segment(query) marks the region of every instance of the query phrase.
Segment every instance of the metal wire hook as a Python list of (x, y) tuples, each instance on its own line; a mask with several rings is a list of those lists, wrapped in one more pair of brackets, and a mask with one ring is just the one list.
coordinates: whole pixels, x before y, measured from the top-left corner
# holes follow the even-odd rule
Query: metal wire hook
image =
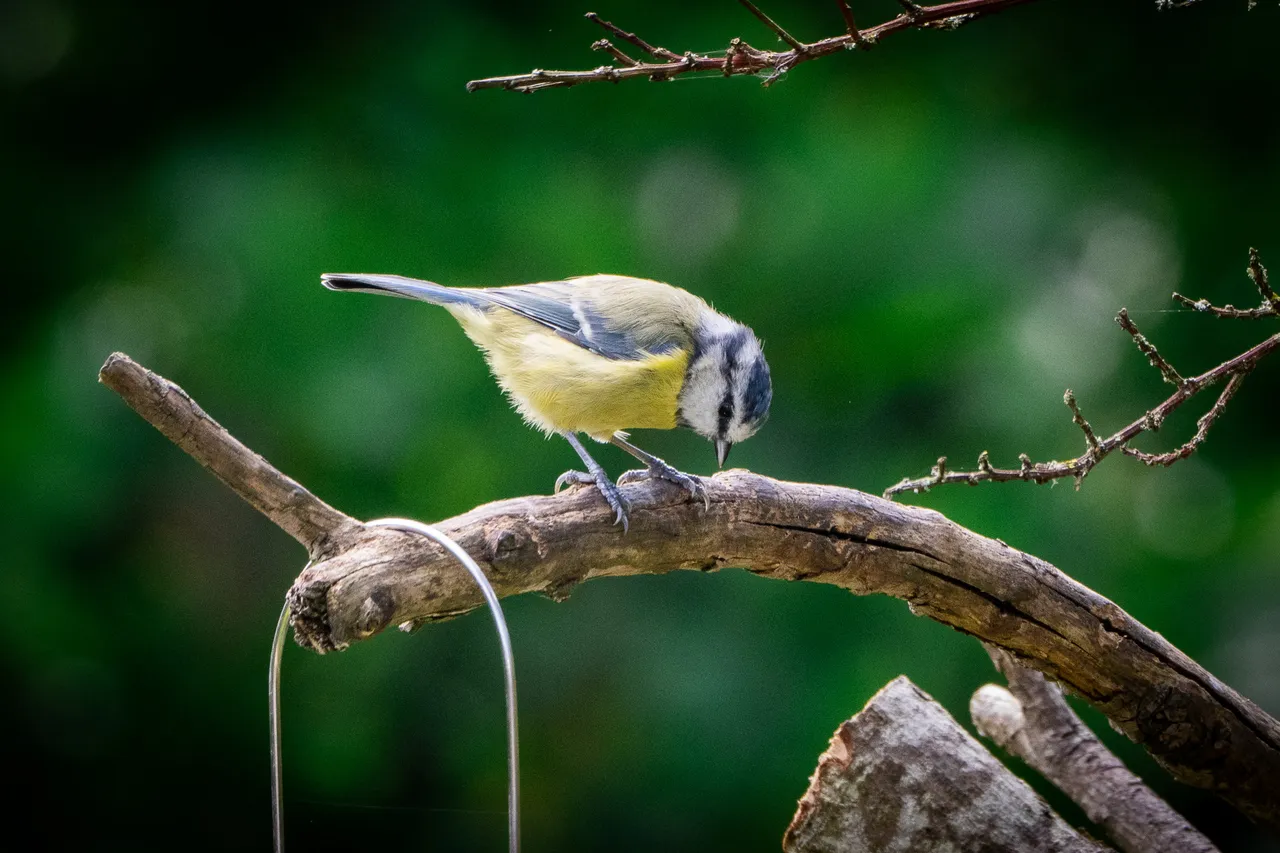
[[(479, 586), (492, 615), (499, 639), (503, 662), (507, 717), (508, 771), (509, 776), (508, 799), (509, 853), (519, 853), (520, 845), (518, 723), (514, 661), (510, 637), (498, 597), (490, 582), (470, 555), (453, 540), (433, 526), (411, 519), (385, 518), (367, 522), (368, 526), (387, 527), (426, 536), (444, 547), (469, 573)], [(281, 766), (279, 699), (280, 665), (290, 612), (287, 602), (281, 612), (272, 643), (269, 673), (269, 707), (272, 786), (273, 839), (275, 853), (283, 853), (282, 779)]]
[(412, 519), (396, 518), (384, 518), (366, 523), (370, 526), (383, 526), (424, 535), (442, 546), (464, 566), (479, 586), (492, 615), (499, 639), (503, 662), (507, 716), (508, 772), (509, 776), (508, 797), (509, 853), (518, 853), (520, 846), (519, 790), (519, 760), (516, 685), (512, 646), (505, 618), (497, 595), (491, 584), (478, 565), (466, 551), (452, 539), (434, 527)]
[(281, 733), (280, 714), (280, 665), (291, 609), (287, 602), (282, 608), (275, 630), (271, 650), (269, 670), (269, 708), (271, 784), (273, 834), (273, 848), (276, 853), (283, 853), (284, 845), (282, 803)]

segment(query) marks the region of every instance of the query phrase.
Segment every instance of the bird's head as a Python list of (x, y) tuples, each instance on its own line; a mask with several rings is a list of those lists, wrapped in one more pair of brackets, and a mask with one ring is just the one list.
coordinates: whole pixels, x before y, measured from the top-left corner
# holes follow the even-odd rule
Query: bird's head
[(759, 341), (749, 328), (718, 316), (715, 322), (702, 326), (695, 337), (695, 345), (678, 401), (678, 423), (715, 442), (718, 465), (722, 468), (732, 445), (751, 437), (767, 420), (772, 394), (770, 372)]

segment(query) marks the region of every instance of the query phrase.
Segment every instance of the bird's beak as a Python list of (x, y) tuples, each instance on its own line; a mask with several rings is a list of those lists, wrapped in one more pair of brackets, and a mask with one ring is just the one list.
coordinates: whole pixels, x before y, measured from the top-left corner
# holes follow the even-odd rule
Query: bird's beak
[(722, 469), (732, 447), (732, 442), (718, 438), (715, 443), (717, 458), (719, 467)]

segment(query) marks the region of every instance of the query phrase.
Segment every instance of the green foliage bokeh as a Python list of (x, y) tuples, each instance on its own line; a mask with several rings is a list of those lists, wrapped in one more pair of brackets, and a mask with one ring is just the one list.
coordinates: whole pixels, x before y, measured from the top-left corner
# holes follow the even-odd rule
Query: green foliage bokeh
[[(764, 338), (776, 385), (772, 420), (732, 461), (762, 473), (878, 491), (947, 454), (957, 468), (988, 449), (997, 464), (1078, 454), (1083, 442), (1060, 399), (1070, 386), (1099, 433), (1116, 430), (1168, 393), (1111, 319), (1122, 305), (1184, 373), (1200, 372), (1274, 332), (1274, 325), (1223, 322), (1173, 308), (1170, 290), (1246, 305), (1257, 298), (1242, 270), (1251, 244), (1280, 271), (1274, 3), (1216, 2), (1160, 13), (1146, 0), (1034, 3), (951, 32), (900, 33), (870, 51), (805, 63), (769, 90), (749, 78), (596, 85), (529, 96), (463, 90), (470, 78), (603, 62), (577, 0), (540, 4), (145, 3), (15, 0), (0, 18), (0, 145), (9, 312), (0, 387), (7, 558), (0, 573), (0, 673), (9, 687), (2, 717), (21, 784), (13, 813), (59, 845), (100, 849), (267, 849), (269, 834), (265, 669), (273, 619), (305, 555), (95, 383), (102, 359), (120, 349), (183, 386), (236, 435), (332, 504), (357, 517), (445, 518), (492, 499), (547, 491), (574, 454), (522, 426), (447, 313), (423, 305), (322, 291), (322, 271), (394, 272), (455, 284), (510, 284), (605, 271), (665, 279), (703, 295)], [(726, 572), (590, 582), (561, 604), (530, 596), (507, 601), (521, 690), (527, 850), (773, 850), (829, 734), (889, 679), (904, 672), (967, 724), (967, 696), (994, 675), (977, 642), (910, 614), (901, 602)], [(1280, 711), (1280, 448), (1275, 439), (1280, 367), (1267, 363), (1249, 379), (1196, 458), (1166, 471), (1111, 458), (1083, 486), (946, 488), (915, 499), (982, 533), (1041, 556), (1118, 603), (1273, 714)], [(285, 771), (290, 840), (301, 849), (500, 849), (505, 835), (502, 712), (497, 648), (484, 614), (373, 640), (324, 659), (288, 648), (284, 666)], [(763, 47), (772, 37), (735, 4), (615, 3), (593, 10), (672, 49), (712, 49), (739, 35)], [(1176, 786), (1138, 750), (1105, 730), (1108, 741), (1205, 830), (1231, 849), (1268, 849), (1234, 812), (1208, 795)], [(711, 473), (713, 449), (690, 433), (639, 434), (641, 444), (686, 471)], [(840, 31), (835, 4), (817, 2), (768, 10), (805, 39)], [(1142, 447), (1168, 450), (1189, 436), (1209, 400), (1193, 402)], [(897, 4), (854, 3), (866, 23), (896, 14)], [(605, 448), (598, 458), (617, 474), (627, 459)]]

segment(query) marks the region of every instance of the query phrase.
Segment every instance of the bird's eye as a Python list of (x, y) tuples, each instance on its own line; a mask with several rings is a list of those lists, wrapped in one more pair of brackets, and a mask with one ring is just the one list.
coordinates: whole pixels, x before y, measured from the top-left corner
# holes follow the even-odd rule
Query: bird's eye
[(732, 417), (732, 408), (728, 405), (721, 405), (719, 408), (718, 413), (719, 419), (728, 420)]

